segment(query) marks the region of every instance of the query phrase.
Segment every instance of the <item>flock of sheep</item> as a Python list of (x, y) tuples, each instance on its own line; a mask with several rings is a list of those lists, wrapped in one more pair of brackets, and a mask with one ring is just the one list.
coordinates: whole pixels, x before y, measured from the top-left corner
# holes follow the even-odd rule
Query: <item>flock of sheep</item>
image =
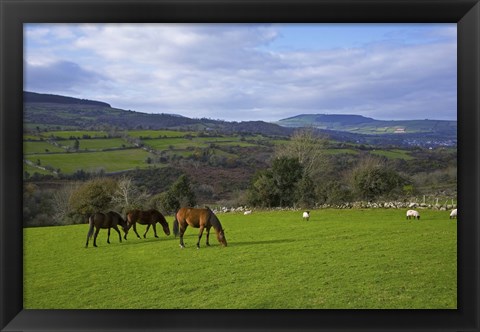
[[(420, 219), (420, 214), (418, 211), (414, 210), (408, 210), (407, 213), (407, 219)], [(309, 221), (310, 219), (310, 211), (304, 211), (302, 216), (303, 220)], [(457, 217), (457, 209), (453, 209), (450, 213), (450, 219), (456, 219)], [(248, 210), (243, 213), (244, 215), (248, 215), (252, 213), (252, 210)]]
[[(418, 211), (414, 210), (408, 210), (406, 213), (406, 218), (409, 219), (413, 218), (414, 219), (420, 219), (420, 215)], [(450, 213), (450, 219), (456, 219), (457, 217), (457, 209), (453, 209)]]
[[(420, 215), (418, 211), (414, 210), (408, 210), (406, 213), (406, 218), (409, 219), (413, 218), (414, 219), (420, 219)], [(309, 221), (310, 215), (310, 211), (304, 211), (302, 217), (304, 221)], [(457, 217), (457, 209), (453, 209), (450, 214), (450, 219), (456, 219)], [(244, 212), (244, 215), (248, 215), (252, 213), (252, 211), (250, 210)]]

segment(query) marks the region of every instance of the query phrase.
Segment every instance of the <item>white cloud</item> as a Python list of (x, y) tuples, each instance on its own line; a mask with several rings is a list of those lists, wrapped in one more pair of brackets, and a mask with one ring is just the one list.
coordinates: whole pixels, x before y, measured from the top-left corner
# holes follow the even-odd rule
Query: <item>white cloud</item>
[[(255, 119), (275, 120), (297, 114), (316, 112), (360, 113), (377, 118), (424, 118), (429, 117), (456, 118), (456, 28), (449, 27), (429, 30), (424, 43), (419, 42), (421, 36), (415, 35), (415, 42), (405, 43), (413, 36), (410, 30), (401, 31), (392, 39), (357, 47), (348, 44), (343, 48), (323, 50), (314, 47), (295, 51), (269, 49), (268, 45), (281, 35), (277, 25), (252, 25), (152, 24), (138, 25), (108, 24), (104, 25), (77, 25), (73, 26), (49, 25), (27, 30), (26, 74), (27, 85), (33, 89), (42, 85), (42, 72), (52, 85), (69, 87), (65, 91), (77, 91), (82, 98), (99, 99), (118, 107), (140, 111), (179, 113), (193, 117), (208, 117), (238, 120), (245, 116)], [(60, 73), (61, 68), (81, 77), (96, 78), (88, 80), (68, 78)], [(56, 63), (56, 76), (37, 70), (42, 66), (46, 68)], [(77, 73), (67, 66), (57, 66), (66, 62), (77, 65)]]

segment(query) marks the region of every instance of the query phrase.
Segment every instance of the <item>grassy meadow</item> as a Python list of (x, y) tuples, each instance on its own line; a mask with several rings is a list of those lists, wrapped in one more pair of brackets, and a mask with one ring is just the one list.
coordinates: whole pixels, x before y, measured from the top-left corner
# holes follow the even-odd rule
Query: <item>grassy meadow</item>
[[(310, 221), (302, 221), (301, 211), (255, 211), (250, 215), (235, 213), (217, 214), (224, 228), (228, 244), (226, 248), (220, 247), (213, 231), (210, 237), (211, 247), (205, 247), (205, 233), (199, 250), (195, 249), (198, 229), (188, 228), (184, 238), (187, 248), (179, 249), (179, 239), (164, 234), (159, 226), (159, 239), (154, 238), (151, 229), (145, 239), (137, 239), (133, 231), (129, 233), (128, 240), (119, 243), (117, 233), (112, 230), (110, 244), (106, 244), (107, 230), (101, 230), (97, 240), (98, 248), (84, 247), (88, 228), (87, 224), (24, 229), (24, 309), (66, 309), (71, 308), (94, 309), (126, 309), (131, 308), (162, 309), (166, 308), (297, 309), (369, 308), (376, 309), (456, 309), (457, 302), (457, 220), (450, 220), (446, 211), (421, 210), (421, 220), (405, 220), (405, 211), (392, 209), (341, 210), (326, 209), (312, 211)], [(139, 235), (143, 234), (145, 227), (138, 225)], [(174, 217), (166, 216), (171, 226)]]

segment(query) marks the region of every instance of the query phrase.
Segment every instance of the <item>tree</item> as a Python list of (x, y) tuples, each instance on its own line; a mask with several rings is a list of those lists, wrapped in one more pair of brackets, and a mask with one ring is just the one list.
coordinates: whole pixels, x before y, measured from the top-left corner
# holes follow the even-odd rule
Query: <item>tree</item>
[(294, 132), (291, 138), (287, 144), (278, 147), (275, 153), (276, 157), (284, 157), (297, 158), (300, 164), (303, 168), (304, 173), (311, 178), (314, 178), (316, 175), (327, 167), (327, 156), (325, 152), (328, 142), (326, 138), (321, 137), (316, 133), (314, 128), (308, 127), (310, 128), (302, 128)]
[(148, 198), (148, 194), (144, 191), (140, 190), (137, 186), (134, 185), (132, 179), (124, 176), (124, 177), (117, 181), (117, 186), (112, 198), (112, 202), (117, 208), (119, 210), (126, 212), (132, 209), (142, 209), (146, 202)]
[(181, 207), (189, 206), (192, 207), (196, 205), (196, 199), (194, 191), (192, 190), (189, 177), (183, 173), (172, 186), (169, 190), (174, 197), (179, 201)]
[(296, 185), (298, 181), (302, 178), (303, 173), (303, 169), (298, 159), (296, 158), (282, 157), (274, 160), (272, 164), (272, 175), (273, 181), (278, 193), (279, 197), (279, 206), (293, 206), (295, 202), (295, 195)]
[(152, 200), (152, 204), (155, 208), (160, 209), (163, 213), (168, 214), (172, 214), (179, 210), (180, 208), (180, 203), (176, 197), (175, 197), (171, 191), (166, 191), (155, 196)]
[(68, 184), (63, 186), (59, 189), (54, 191), (52, 199), (53, 215), (52, 217), (56, 224), (67, 224), (68, 222), (67, 220), (70, 214), (70, 198), (72, 194), (77, 188), (75, 184)]
[(274, 160), (271, 168), (257, 173), (249, 190), (248, 199), (250, 203), (255, 206), (293, 206), (296, 202), (296, 190), (298, 181), (302, 178), (303, 170), (297, 158), (281, 157)]
[(308, 175), (304, 174), (298, 183), (296, 190), (296, 203), (301, 207), (305, 208), (309, 208), (314, 206), (316, 201), (316, 196), (315, 187), (313, 182)]
[(70, 210), (73, 214), (81, 215), (85, 217), (96, 212), (105, 212), (112, 208), (113, 204), (112, 198), (117, 188), (117, 184), (115, 180), (108, 178), (98, 178), (86, 182), (77, 189), (71, 193), (68, 203)]
[(358, 166), (353, 169), (351, 179), (354, 188), (358, 196), (363, 199), (369, 200), (369, 201), (385, 195), (391, 195), (394, 191), (403, 188), (401, 187), (408, 182), (394, 170), (387, 166), (385, 162), (379, 159), (372, 157), (367, 157), (360, 162)]
[(279, 205), (278, 190), (274, 183), (271, 170), (265, 170), (257, 173), (248, 192), (248, 203), (254, 206), (270, 207)]

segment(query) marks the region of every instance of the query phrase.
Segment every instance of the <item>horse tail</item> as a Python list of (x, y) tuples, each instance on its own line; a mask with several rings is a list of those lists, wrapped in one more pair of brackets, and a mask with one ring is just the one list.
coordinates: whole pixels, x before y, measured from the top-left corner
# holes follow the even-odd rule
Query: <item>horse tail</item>
[(177, 219), (177, 212), (179, 211), (175, 212), (175, 215), (173, 223), (173, 233), (176, 238), (179, 233), (179, 223)]
[(93, 221), (94, 215), (91, 215), (88, 220), (89, 222), (89, 232), (88, 230), (86, 246), (87, 248), (88, 244), (88, 243), (92, 236), (94, 232), (94, 219)]

